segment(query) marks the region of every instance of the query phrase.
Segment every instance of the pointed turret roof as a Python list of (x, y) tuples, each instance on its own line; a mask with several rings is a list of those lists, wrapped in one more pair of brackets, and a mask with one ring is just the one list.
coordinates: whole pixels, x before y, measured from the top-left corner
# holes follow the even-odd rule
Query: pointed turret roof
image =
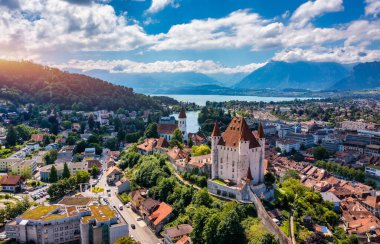
[(218, 122), (216, 121), (215, 120), (214, 127), (212, 132), (212, 136), (221, 136), (221, 134)]
[(265, 138), (265, 135), (262, 123), (260, 123), (258, 129), (258, 137), (261, 138)]
[(246, 177), (243, 179), (251, 181), (253, 180), (253, 177), (251, 173), (250, 165), (249, 164)]
[(253, 148), (260, 147), (260, 145), (255, 137), (249, 128), (244, 118), (242, 117), (234, 117), (228, 126), (223, 135), (221, 140), (219, 141), (218, 145), (221, 145), (229, 147), (238, 147), (240, 142), (242, 141), (249, 142), (249, 148)]
[(180, 112), (178, 118), (181, 119), (187, 118), (186, 115), (185, 110), (183, 106), (181, 106)]

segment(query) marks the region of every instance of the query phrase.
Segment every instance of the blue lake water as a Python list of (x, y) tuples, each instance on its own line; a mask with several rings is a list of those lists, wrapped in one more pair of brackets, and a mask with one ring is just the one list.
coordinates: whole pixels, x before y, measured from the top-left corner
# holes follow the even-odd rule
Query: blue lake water
[(292, 97), (270, 97), (248, 96), (242, 96), (220, 95), (183, 95), (163, 94), (156, 94), (150, 96), (165, 96), (170, 97), (177, 100), (177, 101), (184, 102), (193, 102), (197, 104), (197, 105), (204, 106), (206, 103), (206, 101), (217, 102), (223, 102), (236, 100), (239, 101), (244, 101), (253, 102), (251, 101), (260, 102), (270, 102), (291, 101), (296, 99), (303, 100), (312, 99), (312, 97), (302, 97), (298, 98)]

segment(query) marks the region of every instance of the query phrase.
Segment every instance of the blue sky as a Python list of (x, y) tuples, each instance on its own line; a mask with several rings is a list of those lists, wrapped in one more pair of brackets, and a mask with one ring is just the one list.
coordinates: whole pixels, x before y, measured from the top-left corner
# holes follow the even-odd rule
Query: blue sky
[(0, 0), (0, 45), (0, 58), (11, 59), (28, 59), (62, 68), (70, 68), (83, 70), (102, 69), (112, 72), (137, 73), (164, 72), (183, 72), (192, 71), (204, 73), (248, 73), (272, 60), (292, 62), (301, 61), (352, 63), (374, 61), (380, 60), (380, 0), (292, 0), (288, 1), (276, 0), (81, 0)]

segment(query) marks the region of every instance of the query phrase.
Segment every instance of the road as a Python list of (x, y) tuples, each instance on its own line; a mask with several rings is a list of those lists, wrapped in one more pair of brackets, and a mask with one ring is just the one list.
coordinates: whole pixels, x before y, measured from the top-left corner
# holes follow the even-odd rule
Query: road
[[(116, 208), (118, 213), (125, 219), (129, 226), (130, 235), (134, 237), (134, 239), (142, 244), (154, 244), (161, 243), (159, 239), (155, 235), (146, 224), (144, 221), (137, 221), (138, 215), (131, 210), (131, 208), (123, 207), (123, 211), (118, 208), (122, 203), (117, 196), (117, 188), (114, 186), (109, 186), (106, 181), (105, 170), (106, 169), (104, 159), (103, 157), (101, 160), (103, 166), (103, 173), (101, 177), (97, 186), (102, 187), (105, 189), (103, 193), (93, 193), (88, 190), (83, 195), (90, 196), (94, 196), (98, 197), (100, 196), (109, 200), (109, 205)], [(131, 226), (133, 224), (135, 225), (135, 229), (132, 229)], [(107, 192), (108, 189), (111, 192)]]

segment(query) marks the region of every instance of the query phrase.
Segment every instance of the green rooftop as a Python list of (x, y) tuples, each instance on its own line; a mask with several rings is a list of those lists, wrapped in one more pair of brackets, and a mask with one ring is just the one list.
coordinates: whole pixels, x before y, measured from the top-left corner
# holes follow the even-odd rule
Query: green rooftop
[(20, 216), (21, 218), (35, 220), (40, 220), (45, 218), (43, 217), (47, 217), (48, 214), (55, 210), (59, 208), (60, 207), (56, 205), (52, 205), (50, 206), (39, 206), (26, 212)]

